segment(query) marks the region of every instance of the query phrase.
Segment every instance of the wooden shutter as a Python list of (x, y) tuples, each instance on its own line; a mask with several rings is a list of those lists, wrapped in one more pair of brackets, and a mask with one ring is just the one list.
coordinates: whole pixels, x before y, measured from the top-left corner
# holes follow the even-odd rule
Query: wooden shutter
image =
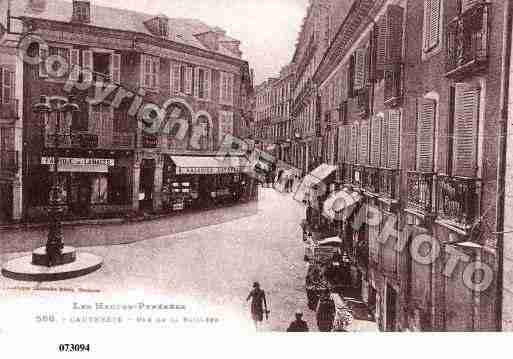
[(376, 28), (376, 77), (379, 79), (383, 78), (383, 72), (385, 67), (386, 59), (387, 34), (387, 17), (385, 13), (378, 21)]
[(345, 127), (343, 126), (339, 126), (338, 129), (338, 162), (344, 162), (345, 160), (345, 150), (344, 146), (345, 142)]
[(381, 134), (381, 141), (380, 166), (384, 168), (388, 168), (388, 146), (389, 140), (388, 142), (389, 135), (388, 137), (389, 125), (389, 113), (390, 112), (386, 111), (383, 118), (382, 117)]
[(82, 62), (83, 72), (82, 70), (83, 76), (83, 82), (89, 83), (93, 81), (93, 54), (91, 50), (84, 50), (82, 53)]
[(206, 69), (204, 73), (204, 90), (203, 88), (204, 94), (204, 98), (208, 100), (210, 100), (211, 96), (211, 71), (208, 69)]
[(3, 80), (4, 79), (3, 75), (4, 69), (0, 67), (0, 102), (2, 102), (4, 101), (4, 97), (3, 93), (4, 89)]
[(48, 74), (46, 68), (46, 59), (48, 58), (49, 54), (49, 50), (48, 45), (41, 43), (39, 45), (39, 55), (40, 59), (39, 68), (39, 77), (42, 78), (47, 78)]
[(358, 164), (367, 165), (369, 160), (369, 122), (367, 121), (362, 121), (361, 125), (360, 126), (360, 140)]
[(199, 82), (200, 76), (200, 68), (198, 67), (197, 66), (194, 70), (194, 95), (195, 97), (199, 97), (200, 91), (200, 80)]
[(371, 138), (370, 143), (371, 151), (370, 158), (371, 156), (370, 162), (371, 167), (379, 167), (380, 165), (381, 135), (381, 131), (382, 121), (381, 117), (375, 116), (372, 118), (371, 129)]
[(113, 53), (111, 56), (111, 74), (110, 74), (112, 82), (116, 83), (120, 83), (120, 79), (121, 61), (121, 55), (119, 54)]
[(476, 175), (477, 167), (477, 147), (480, 89), (464, 84), (456, 84), (455, 91), (454, 130), (453, 173), (458, 176), (472, 177)]
[(232, 105), (234, 101), (234, 75), (232, 74), (228, 74), (228, 104)]
[(170, 74), (171, 78), (170, 80), (171, 88), (171, 93), (179, 93), (181, 90), (181, 68), (179, 64), (173, 63), (172, 62)]
[(417, 171), (424, 172), (433, 172), (434, 144), (434, 134), (436, 110), (436, 101), (429, 99), (420, 99), (418, 102), (417, 123), (416, 164)]
[(440, 18), (441, 0), (425, 0), (424, 3), (424, 51), (428, 51), (433, 48), (437, 46), (440, 40), (440, 25), (439, 27)]
[(14, 82), (14, 72), (4, 69), (1, 74), (2, 76), (1, 80), (2, 82), (2, 96), (0, 99), (3, 103), (7, 104), (13, 102), (14, 96), (14, 87), (15, 89)]
[(193, 72), (193, 68), (187, 65), (186, 70), (185, 88), (185, 92), (188, 94), (192, 94), (192, 82)]
[(403, 15), (404, 11), (401, 6), (393, 5), (389, 5), (387, 9), (386, 20), (386, 28), (387, 34), (386, 39), (386, 64), (396, 65), (402, 62), (403, 44)]
[(390, 110), (389, 116), (388, 131), (388, 168), (396, 169), (399, 167), (400, 145), (400, 126), (401, 112), (397, 110)]
[(159, 89), (160, 85), (160, 59), (159, 57), (155, 57), (152, 59), (153, 65), (153, 69), (152, 67), (153, 75), (153, 88), (155, 89)]
[(365, 85), (366, 77), (366, 53), (365, 49), (358, 49), (355, 51), (354, 58), (354, 90), (356, 91), (364, 89)]
[(356, 163), (357, 161), (358, 148), (359, 136), (359, 131), (358, 124), (353, 124), (351, 128), (351, 137), (350, 142), (351, 140), (350, 146), (351, 148), (350, 163)]
[(348, 63), (344, 69), (346, 76), (347, 96), (347, 98), (353, 98), (354, 96), (353, 88), (354, 86), (354, 53), (350, 58)]

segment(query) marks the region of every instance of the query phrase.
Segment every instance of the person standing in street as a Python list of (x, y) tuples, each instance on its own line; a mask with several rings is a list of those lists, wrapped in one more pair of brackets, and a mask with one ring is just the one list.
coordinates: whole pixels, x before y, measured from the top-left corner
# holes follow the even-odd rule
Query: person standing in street
[(303, 320), (302, 319), (303, 314), (301, 310), (297, 310), (295, 316), (296, 319), (290, 324), (287, 330), (287, 332), (308, 332), (309, 330), (307, 323)]
[(247, 301), (252, 298), (251, 305), (251, 315), (254, 322), (256, 328), (258, 328), (258, 323), (263, 321), (263, 315), (265, 311), (266, 319), (269, 313), (268, 309), (264, 290), (261, 289), (258, 282), (253, 282), (253, 290), (248, 294)]
[(329, 290), (324, 290), (320, 297), (317, 309), (317, 322), (318, 328), (320, 332), (331, 332), (333, 328), (333, 324), (335, 316), (335, 305), (333, 301), (330, 296)]

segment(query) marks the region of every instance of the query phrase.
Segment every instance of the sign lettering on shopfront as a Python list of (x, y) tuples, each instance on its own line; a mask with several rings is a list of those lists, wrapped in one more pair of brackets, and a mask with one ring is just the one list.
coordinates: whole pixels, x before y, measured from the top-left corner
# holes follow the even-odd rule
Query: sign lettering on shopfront
[(243, 169), (239, 167), (193, 167), (183, 168), (179, 167), (181, 168), (177, 168), (177, 174), (215, 174), (238, 173), (242, 172)]
[[(108, 167), (112, 167), (116, 164), (114, 159), (88, 158), (59, 158), (58, 167), (58, 172), (78, 172), (101, 173), (108, 173)], [(54, 165), (55, 162), (53, 157), (41, 157), (41, 165)]]

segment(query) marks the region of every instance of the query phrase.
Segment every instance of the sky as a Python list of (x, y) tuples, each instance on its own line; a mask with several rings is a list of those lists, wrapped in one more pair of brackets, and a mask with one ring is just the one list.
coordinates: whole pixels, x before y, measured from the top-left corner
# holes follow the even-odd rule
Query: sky
[(289, 63), (294, 53), (295, 45), (303, 18), (306, 14), (308, 0), (91, 0), (95, 4), (123, 8), (153, 14), (163, 13), (171, 17), (196, 18), (211, 26), (218, 26), (226, 30), (228, 35), (241, 41), (241, 49), (243, 53), (243, 57), (255, 71), (255, 85), (259, 84), (269, 77), (278, 76), (280, 68)]

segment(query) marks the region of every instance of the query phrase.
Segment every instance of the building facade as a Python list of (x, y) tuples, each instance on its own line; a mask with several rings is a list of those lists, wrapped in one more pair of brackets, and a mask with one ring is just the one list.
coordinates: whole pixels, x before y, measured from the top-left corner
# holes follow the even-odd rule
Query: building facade
[[(4, 8), (5, 20), (4, 46), (15, 49), (20, 43), (25, 45), (26, 52), (19, 64), (24, 74), (16, 77), (21, 89), (18, 99), (21, 103), (23, 118), (23, 215), (28, 218), (40, 217), (48, 202), (49, 166), (56, 152), (64, 163), (59, 177), (66, 197), (68, 214), (80, 216), (118, 214), (141, 210), (160, 211), (169, 206), (174, 192), (198, 192), (202, 181), (218, 183), (220, 188), (239, 179), (242, 167), (207, 170), (208, 164), (200, 160), (195, 166), (193, 157), (215, 156), (226, 135), (240, 136), (248, 131), (244, 116), (252, 89), (252, 76), (247, 62), (241, 59), (240, 42), (228, 36), (224, 30), (190, 19), (175, 19), (162, 15), (152, 15), (93, 5), (90, 1), (27, 0), (12, 2), (10, 9)], [(42, 96), (52, 99), (71, 95), (80, 107), (80, 111), (67, 118), (56, 112), (45, 117), (31, 110)], [(180, 169), (173, 156), (189, 156), (188, 170)], [(185, 175), (214, 175), (210, 179), (177, 177), (178, 173)], [(35, 63), (26, 60), (34, 58), (43, 59)]]
[[(352, 255), (352, 276), (364, 299), (374, 311), (380, 328), (387, 331), (484, 331), (500, 329), (502, 287), (498, 286), (501, 245), (497, 236), (503, 217), (497, 213), (497, 198), (501, 196), (497, 166), (502, 136), (498, 132), (503, 114), (503, 79), (510, 74), (504, 71), (504, 34), (510, 31), (506, 25), (508, 1), (380, 0), (355, 0), (343, 9), (324, 3), (316, 7), (327, 8), (331, 16), (320, 18), (319, 29), (331, 29), (333, 18), (343, 18), (332, 31), (326, 30), (327, 44), (319, 54), (313, 49), (320, 44), (313, 35), (312, 45), (297, 53), (296, 101), (293, 112), (302, 131), (308, 160), (300, 153), (299, 164), (309, 162), (312, 156), (319, 156), (318, 162), (337, 166), (335, 186), (328, 187), (330, 191), (344, 190), (358, 193), (361, 199), (352, 216), (345, 216), (339, 231)], [(304, 24), (317, 23), (310, 20), (317, 3), (312, 1)], [(302, 72), (312, 66), (311, 72)]]
[(255, 120), (253, 138), (266, 144), (265, 147), (278, 159), (290, 163), (292, 159), (291, 152), (293, 121), (290, 115), (291, 101), (291, 91), (294, 79), (294, 64), (289, 64), (281, 69), (279, 77), (269, 79), (255, 88), (255, 113), (254, 118)]

